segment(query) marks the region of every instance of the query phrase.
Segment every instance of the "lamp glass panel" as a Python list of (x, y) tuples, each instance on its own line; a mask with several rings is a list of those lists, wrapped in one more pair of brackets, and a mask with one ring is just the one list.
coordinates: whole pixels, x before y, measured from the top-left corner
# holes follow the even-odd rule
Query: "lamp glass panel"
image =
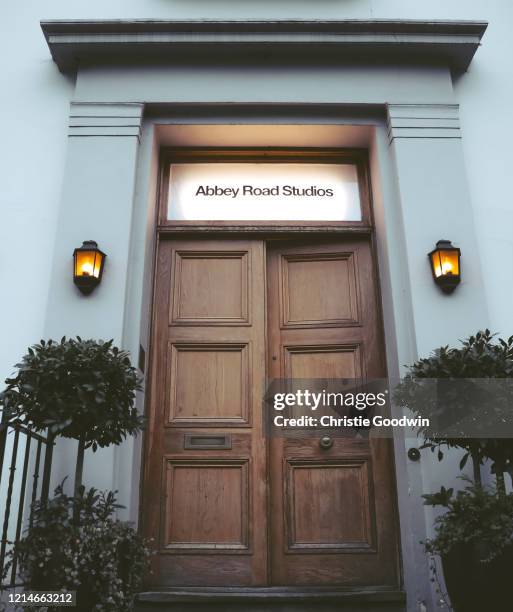
[(92, 276), (99, 279), (103, 256), (97, 251), (77, 250), (75, 258), (75, 276)]
[(230, 162), (226, 163), (183, 163), (171, 164), (168, 199), (168, 219), (176, 221), (196, 220), (200, 221), (215, 220), (273, 220), (361, 221), (362, 217), (357, 168), (355, 164), (303, 163), (251, 163)]
[(433, 270), (436, 277), (459, 275), (459, 256), (457, 250), (437, 250), (432, 255)]

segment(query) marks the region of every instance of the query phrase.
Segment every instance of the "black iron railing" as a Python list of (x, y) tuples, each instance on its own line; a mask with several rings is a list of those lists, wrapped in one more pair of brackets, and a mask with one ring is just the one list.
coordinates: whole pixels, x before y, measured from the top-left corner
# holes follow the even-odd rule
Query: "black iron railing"
[(48, 499), (54, 442), (53, 438), (31, 431), (21, 421), (7, 422), (3, 419), (0, 423), (0, 527), (1, 531), (0, 548), (0, 587), (9, 588), (19, 585), (17, 577), (17, 560), (15, 554), (8, 555), (9, 550), (18, 542), (25, 527), (31, 524), (31, 506), (35, 501)]

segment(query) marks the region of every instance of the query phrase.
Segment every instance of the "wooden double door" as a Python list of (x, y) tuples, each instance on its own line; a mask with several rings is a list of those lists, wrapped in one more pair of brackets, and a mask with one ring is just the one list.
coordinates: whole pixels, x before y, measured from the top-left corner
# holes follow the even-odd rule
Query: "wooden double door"
[(156, 552), (151, 583), (160, 586), (399, 586), (399, 569), (392, 448), (389, 439), (334, 438), (332, 448), (322, 449), (319, 435), (267, 436), (264, 399), (267, 380), (283, 378), (377, 378), (385, 375), (375, 272), (369, 238), (298, 240), (225, 239), (161, 240), (158, 248), (153, 332), (151, 394), (143, 489), (143, 522), (145, 533), (153, 539)]

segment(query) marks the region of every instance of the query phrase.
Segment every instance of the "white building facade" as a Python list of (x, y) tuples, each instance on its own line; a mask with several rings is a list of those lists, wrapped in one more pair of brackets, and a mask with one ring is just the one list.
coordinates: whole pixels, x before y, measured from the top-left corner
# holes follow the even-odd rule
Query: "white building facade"
[[(362, 151), (366, 154), (372, 212), (371, 230), (379, 290), (376, 305), (382, 316), (387, 375), (398, 379), (404, 365), (486, 327), (508, 336), (512, 333), (510, 306), (513, 290), (513, 208), (509, 196), (510, 136), (513, 132), (509, 102), (513, 87), (509, 64), (513, 46), (509, 30), (513, 9), (505, 0), (491, 2), (371, 0), (247, 3), (162, 1), (90, 3), (85, 7), (54, 1), (2, 8), (2, 107), (4, 143), (1, 168), (0, 274), (3, 288), (0, 372), (6, 378), (27, 347), (42, 338), (76, 336), (110, 339), (129, 351), (145, 372), (145, 391), (140, 398), (141, 410), (157, 410), (145, 395), (155, 382), (155, 302), (159, 249), (165, 239), (184, 240), (263, 240), (267, 230), (235, 223), (223, 227), (174, 225), (161, 216), (158, 203), (163, 201), (162, 158), (170, 151), (317, 151)], [(422, 504), (421, 495), (454, 483), (459, 456), (449, 457), (440, 465), (424, 450), (420, 461), (410, 461), (406, 452), (420, 443), (398, 431), (393, 443), (394, 502), (397, 508), (398, 584), (379, 592), (400, 593), (394, 601), (376, 595), (370, 608), (354, 598), (346, 609), (429, 611), (439, 609), (421, 542), (431, 533), (433, 516)], [(137, 522), (146, 513), (151, 426), (146, 433), (117, 447), (86, 454), (85, 480), (88, 485), (120, 491), (121, 517)], [(95, 239), (108, 256), (103, 281), (91, 296), (80, 295), (71, 279), (71, 253), (87, 239)], [(462, 249), (462, 283), (452, 295), (444, 295), (433, 283), (426, 255), (442, 237)], [(59, 482), (73, 464), (75, 446), (61, 443), (55, 454), (54, 481)], [(272, 231), (298, 239), (300, 228), (290, 222)], [(328, 232), (329, 241), (348, 238), (341, 227)], [(278, 581), (248, 582), (252, 586), (279, 587)], [(358, 587), (374, 587), (372, 571)], [(325, 238), (320, 224), (306, 233)]]

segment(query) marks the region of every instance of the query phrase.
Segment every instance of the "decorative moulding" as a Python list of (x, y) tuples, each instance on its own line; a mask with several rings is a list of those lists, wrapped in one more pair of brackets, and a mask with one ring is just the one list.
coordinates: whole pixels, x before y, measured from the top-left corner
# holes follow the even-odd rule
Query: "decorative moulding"
[(96, 103), (72, 102), (70, 106), (69, 125), (69, 137), (105, 136), (127, 136), (140, 138), (143, 111), (144, 105), (137, 103)]
[(41, 26), (54, 60), (63, 72), (76, 70), (80, 64), (163, 62), (171, 63), (190, 62), (234, 62), (255, 61), (263, 63), (279, 60), (294, 62), (353, 63), (368, 62), (448, 65), (453, 71), (460, 72), (467, 69), (487, 28), (487, 22), (458, 21), (367, 20), (317, 21), (166, 21), (145, 20), (71, 21), (41, 21)]
[(390, 144), (396, 139), (426, 138), (461, 139), (459, 115), (459, 108), (457, 104), (388, 104), (387, 109), (387, 130)]

